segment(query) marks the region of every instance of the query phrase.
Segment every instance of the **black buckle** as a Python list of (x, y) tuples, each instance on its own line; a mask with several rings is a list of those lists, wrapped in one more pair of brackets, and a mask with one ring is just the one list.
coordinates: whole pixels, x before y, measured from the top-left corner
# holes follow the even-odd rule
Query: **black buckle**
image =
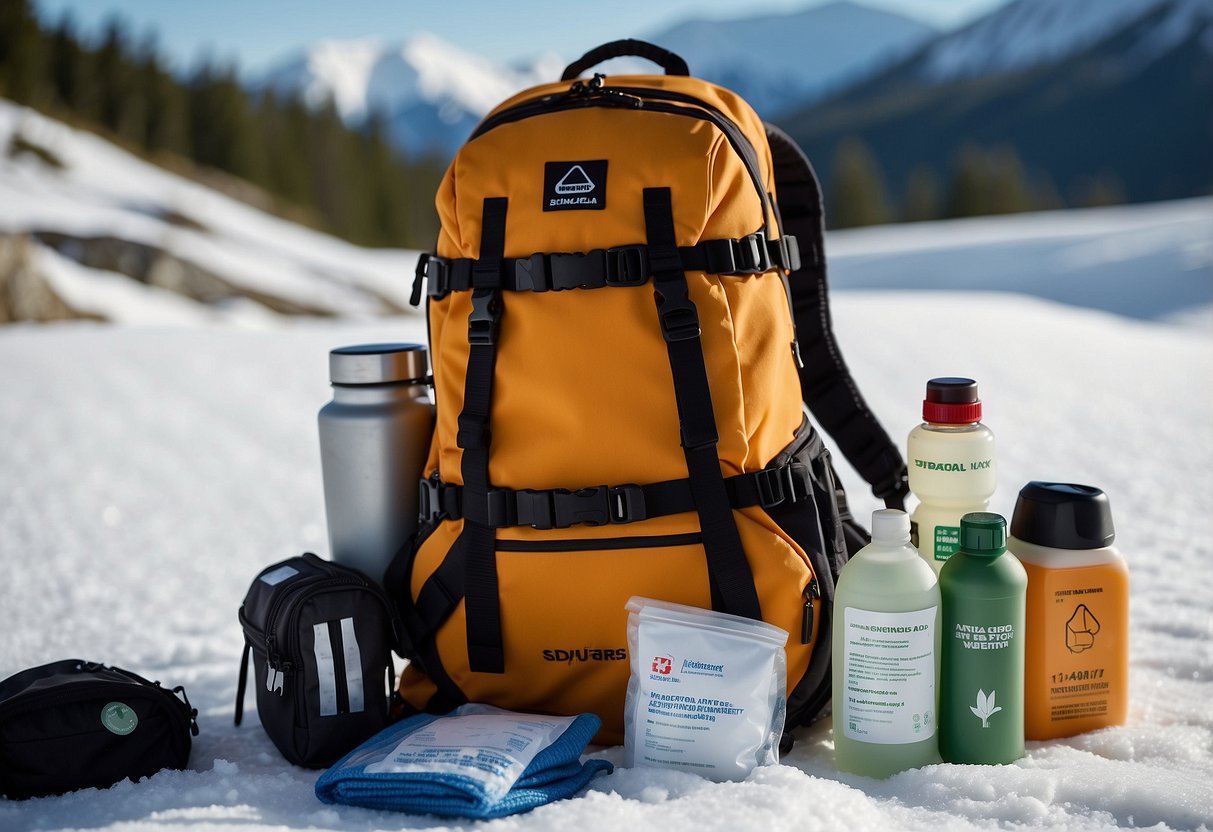
[(764, 469), (755, 473), (755, 483), (757, 487), (760, 507), (771, 508), (788, 501), (796, 502), (796, 492), (791, 466), (786, 465), (778, 468)]
[(469, 426), (460, 428), (456, 434), (457, 447), (463, 450), (468, 450), (489, 447), (491, 443), (491, 430), (486, 426)]
[(565, 528), (577, 524), (583, 524), (593, 526), (603, 525), (611, 522), (611, 509), (609, 497), (609, 489), (606, 485), (570, 491), (560, 489), (552, 492), (555, 528)]
[(800, 270), (802, 266), (797, 238), (793, 235), (785, 234), (777, 240), (782, 260), (782, 267), (790, 272), (795, 272)]
[(418, 261), (415, 274), (417, 280), (424, 278), (426, 282), (426, 292), (429, 297), (439, 298), (445, 296), (449, 291), (449, 263), (444, 259), (428, 253), (423, 253)]
[(704, 261), (705, 271), (712, 274), (723, 275), (729, 275), (737, 273), (737, 266), (734, 252), (735, 246), (735, 241), (730, 239), (714, 239), (701, 243), (701, 247), (704, 254)]
[(663, 336), (667, 342), (690, 340), (700, 337), (701, 329), (696, 307), (685, 292), (679, 297), (672, 297), (656, 291), (658, 310)]
[(735, 274), (759, 274), (770, 270), (772, 266), (766, 244), (765, 235), (761, 232), (757, 232), (733, 241), (734, 245)]
[(606, 249), (606, 286), (633, 286), (642, 285), (647, 282), (649, 275), (645, 246), (623, 246)]
[(514, 500), (510, 498), (515, 493), (506, 489), (491, 489), (485, 495), (485, 523), (492, 528), (505, 527), (515, 525), (517, 521)]
[(909, 493), (907, 468), (903, 465), (897, 472), (884, 481), (873, 486), (872, 491), (874, 496), (888, 503), (891, 499), (896, 498), (898, 502), (904, 502), (904, 499)]
[(459, 489), (440, 481), (435, 477), (421, 479), (419, 491), (419, 519), (423, 524), (436, 523), (445, 519), (458, 520), (463, 516), (460, 510)]
[(634, 484), (627, 484), (608, 488), (610, 523), (628, 523), (646, 519), (647, 516), (643, 490), (641, 486)]
[(527, 258), (514, 261), (515, 288), (520, 291), (546, 292), (552, 288), (549, 270), (544, 253), (536, 253)]
[(552, 492), (548, 491), (521, 490), (514, 492), (516, 504), (516, 515), (513, 521), (518, 525), (526, 525), (539, 530), (547, 530), (554, 527), (554, 502)]
[(483, 346), (495, 344), (498, 332), (502, 306), (500, 302), (499, 291), (490, 289), (478, 289), (473, 292), (471, 298), (472, 310), (469, 316), (468, 340), (470, 344)]
[(605, 265), (601, 250), (585, 253), (572, 253), (554, 254), (550, 256), (550, 283), (553, 291), (585, 288), (598, 288), (605, 284)]
[(424, 525), (440, 518), (440, 504), (438, 490), (438, 483), (428, 478), (421, 478), (419, 484), (419, 522)]

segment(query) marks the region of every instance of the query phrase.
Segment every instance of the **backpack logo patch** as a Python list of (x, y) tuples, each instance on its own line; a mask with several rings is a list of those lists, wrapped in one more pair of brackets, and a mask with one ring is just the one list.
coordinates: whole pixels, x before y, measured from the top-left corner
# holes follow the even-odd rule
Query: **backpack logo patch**
[(605, 208), (606, 192), (607, 160), (583, 160), (579, 161), (547, 162), (545, 166), (543, 202), (542, 211), (570, 210), (601, 210)]

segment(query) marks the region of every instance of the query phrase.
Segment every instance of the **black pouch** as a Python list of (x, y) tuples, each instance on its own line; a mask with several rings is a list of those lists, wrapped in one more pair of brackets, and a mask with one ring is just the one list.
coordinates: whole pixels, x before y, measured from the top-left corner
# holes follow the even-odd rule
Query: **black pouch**
[(265, 730), (285, 759), (297, 765), (314, 768), (326, 767), (389, 724), (395, 675), (391, 652), (399, 646), (399, 626), (392, 606), (380, 588), (359, 571), (306, 554), (266, 567), (253, 582), (238, 613), (245, 635), (236, 702), (235, 723), (241, 724), (250, 652), (253, 658), (258, 716)]
[(60, 794), (87, 787), (105, 788), (125, 779), (137, 780), (165, 769), (185, 769), (193, 736), (197, 736), (196, 710), (191, 707), (182, 687), (168, 689), (123, 669), (71, 658), (26, 670), (0, 682), (0, 794), (12, 799)]

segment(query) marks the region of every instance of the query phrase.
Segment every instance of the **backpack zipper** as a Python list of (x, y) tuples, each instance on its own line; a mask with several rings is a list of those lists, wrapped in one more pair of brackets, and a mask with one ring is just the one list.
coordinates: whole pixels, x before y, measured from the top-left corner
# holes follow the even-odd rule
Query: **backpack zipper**
[[(608, 87), (601, 83), (602, 75), (596, 75), (591, 82), (576, 82), (563, 94), (551, 94), (519, 103), (484, 120), (473, 132), (468, 142), (499, 126), (534, 116), (591, 106), (610, 106), (646, 110), (695, 118), (709, 122), (719, 129), (743, 163), (758, 194), (763, 210), (763, 231), (769, 238), (770, 208), (767, 192), (761, 177), (756, 150), (736, 124), (717, 109), (693, 96), (661, 90), (631, 87)], [(678, 101), (688, 106), (661, 103)]]
[(606, 538), (587, 538), (544, 541), (500, 540), (496, 541), (496, 550), (504, 552), (567, 552), (634, 549), (641, 548), (662, 548), (702, 544), (702, 537), (701, 533), (684, 533), (686, 534)]
[[(605, 76), (597, 74), (588, 82), (577, 81), (563, 94), (551, 94), (519, 103), (484, 120), (473, 132), (468, 142), (496, 127), (534, 116), (589, 106), (615, 106), (698, 118), (714, 125), (728, 140), (734, 151), (741, 160), (759, 197), (763, 214), (762, 232), (769, 240), (771, 215), (776, 212), (762, 178), (756, 150), (737, 124), (717, 108), (697, 97), (668, 90), (632, 87), (610, 87), (603, 83)], [(788, 277), (780, 267), (779, 274), (784, 287), (793, 328), (792, 355), (798, 369), (804, 368), (798, 337), (795, 332), (795, 314)], [(685, 106), (677, 106), (660, 102), (677, 102)]]

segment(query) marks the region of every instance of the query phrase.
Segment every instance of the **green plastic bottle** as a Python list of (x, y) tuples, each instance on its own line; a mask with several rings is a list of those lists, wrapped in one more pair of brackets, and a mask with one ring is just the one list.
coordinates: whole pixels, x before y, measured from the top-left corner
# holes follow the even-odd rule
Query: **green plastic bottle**
[(1007, 549), (1006, 521), (1001, 515), (975, 511), (960, 518), (960, 550), (945, 562), (939, 577), (942, 602), (942, 674), (940, 696), (940, 754), (947, 763), (1006, 764), (1024, 755), (1024, 635), (1027, 577), (1024, 567)]
[(904, 511), (878, 510), (872, 515), (872, 542), (851, 558), (841, 573), (834, 600), (833, 663), (833, 718), (836, 764), (841, 770), (876, 778), (885, 778), (903, 770), (939, 762), (937, 739), (940, 593), (935, 573), (910, 543), (910, 520)]

